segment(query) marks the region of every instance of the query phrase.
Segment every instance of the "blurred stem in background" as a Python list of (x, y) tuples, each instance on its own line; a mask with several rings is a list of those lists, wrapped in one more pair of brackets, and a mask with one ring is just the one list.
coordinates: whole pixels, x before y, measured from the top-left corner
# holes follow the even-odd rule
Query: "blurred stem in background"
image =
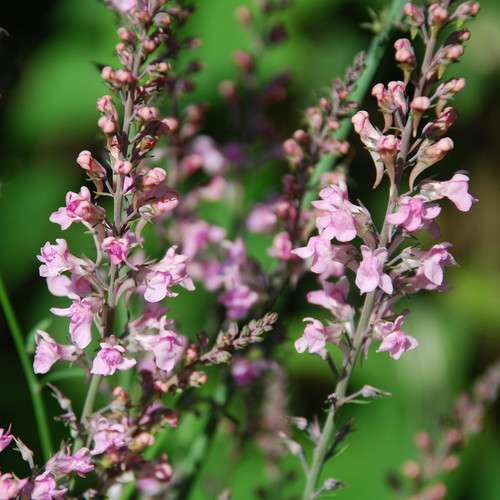
[(35, 415), (35, 419), (45, 461), (46, 461), (52, 456), (52, 449), (50, 428), (41, 392), (41, 386), (34, 374), (18, 321), (17, 320), (5, 286), (2, 278), (0, 275), (0, 302), (8, 328), (12, 336), (28, 385)]

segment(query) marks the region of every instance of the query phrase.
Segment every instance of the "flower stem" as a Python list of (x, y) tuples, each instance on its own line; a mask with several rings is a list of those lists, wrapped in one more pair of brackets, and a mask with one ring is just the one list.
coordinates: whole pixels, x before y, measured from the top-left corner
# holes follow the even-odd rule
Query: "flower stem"
[[(358, 80), (357, 84), (350, 96), (350, 100), (358, 103), (362, 102), (371, 84), (386, 49), (388, 36), (392, 28), (401, 18), (403, 7), (407, 0), (393, 0), (385, 18), (384, 23), (380, 30), (372, 40), (366, 56), (365, 67), (361, 75)], [(314, 198), (322, 175), (326, 172), (332, 169), (338, 157), (332, 153), (324, 156), (316, 166), (309, 182), (307, 191), (304, 196), (302, 202), (302, 208), (307, 209)], [(350, 119), (344, 119), (341, 125), (335, 136), (336, 140), (345, 140), (351, 131), (352, 125)]]
[(41, 393), (41, 387), (32, 369), (31, 363), (25, 347), (20, 327), (16, 317), (5, 286), (0, 275), (0, 302), (6, 321), (8, 327), (13, 339), (29, 389), (34, 410), (36, 423), (42, 448), (44, 459), (48, 460), (52, 454), (51, 435), (46, 411)]

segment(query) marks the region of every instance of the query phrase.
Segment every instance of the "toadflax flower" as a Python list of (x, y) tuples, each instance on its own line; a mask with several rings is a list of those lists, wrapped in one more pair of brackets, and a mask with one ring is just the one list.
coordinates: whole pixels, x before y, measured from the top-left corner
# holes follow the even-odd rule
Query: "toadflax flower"
[(320, 320), (308, 317), (303, 320), (309, 322), (304, 329), (303, 335), (296, 341), (294, 345), (297, 352), (300, 353), (307, 351), (312, 354), (321, 354), (326, 345), (327, 340), (331, 340), (335, 341), (337, 336), (342, 331), (336, 326), (331, 326), (325, 327)]
[(23, 479), (19, 479), (9, 473), (3, 474), (0, 473), (0, 500), (7, 500), (12, 499), (19, 498), (21, 492), (28, 482), (28, 478)]
[(127, 358), (123, 355), (125, 352), (125, 348), (119, 345), (114, 345), (109, 342), (104, 342), (99, 344), (101, 348), (94, 360), (91, 369), (91, 373), (105, 376), (112, 375), (118, 370), (127, 370), (136, 364), (136, 359)]
[(131, 440), (130, 436), (128, 434), (127, 426), (123, 423), (112, 422), (112, 421), (99, 415), (91, 424), (92, 430), (92, 437), (95, 445), (91, 451), (91, 455), (99, 455), (111, 449), (116, 450), (128, 446)]
[(220, 295), (219, 302), (224, 305), (227, 309), (228, 318), (235, 320), (244, 318), (252, 307), (257, 303), (259, 296), (257, 292), (256, 292), (246, 285), (242, 283), (235, 283), (231, 288)]
[(353, 214), (353, 206), (348, 200), (347, 187), (343, 181), (337, 185), (332, 185), (323, 189), (319, 193), (321, 200), (313, 201), (312, 205), (316, 208), (325, 212), (316, 219), (316, 223), (320, 233), (320, 236), (327, 240), (331, 240), (335, 237), (338, 241), (345, 242), (353, 240), (356, 236), (356, 229)]
[(57, 489), (57, 485), (56, 481), (54, 477), (50, 472), (47, 471), (42, 474), (36, 477), (34, 481), (33, 488), (29, 497), (33, 500), (49, 500), (63, 498), (68, 490), (65, 488)]
[(444, 198), (448, 198), (461, 212), (468, 212), (471, 208), (473, 203), (478, 201), (468, 192), (469, 186), (469, 177), (463, 173), (456, 173), (450, 180), (442, 182), (433, 182), (425, 183), (421, 189), (421, 193), (430, 200), (436, 200)]
[(104, 211), (100, 208), (93, 205), (92, 206), (90, 190), (85, 186), (81, 188), (79, 193), (68, 192), (66, 196), (66, 206), (60, 208), (50, 216), (50, 221), (59, 224), (62, 230), (65, 230), (69, 228), (73, 222), (81, 222), (83, 221), (92, 224), (99, 222), (104, 216)]
[(383, 248), (372, 250), (364, 244), (361, 246), (362, 260), (357, 271), (355, 282), (362, 293), (373, 292), (378, 287), (388, 294), (392, 294), (393, 290), (392, 281), (388, 274), (384, 273), (384, 265), (387, 259), (388, 254), (387, 249)]
[(118, 265), (122, 263), (127, 261), (127, 258), (130, 241), (127, 237), (117, 238), (112, 236), (105, 238), (102, 242), (101, 247), (104, 252), (106, 252), (109, 257), (111, 264)]
[(409, 232), (414, 232), (419, 230), (434, 220), (441, 213), (441, 208), (434, 204), (429, 204), (425, 197), (418, 195), (413, 197), (405, 196), (400, 198), (398, 210), (387, 216), (387, 220), (390, 224), (403, 226), (404, 229)]
[(162, 260), (155, 264), (149, 266), (144, 280), (145, 288), (144, 297), (147, 302), (158, 302), (162, 300), (166, 297), (172, 297), (178, 295), (171, 291), (171, 287), (179, 284), (188, 290), (194, 290), (194, 285), (187, 273), (187, 265), (188, 257), (184, 255), (176, 253), (176, 247), (174, 246), (168, 249)]
[(307, 294), (307, 299), (309, 303), (319, 305), (327, 309), (336, 317), (340, 320), (347, 320), (352, 316), (353, 312), (352, 308), (347, 302), (347, 296), (349, 292), (349, 283), (346, 277), (344, 276), (335, 284), (326, 281), (322, 282), (322, 289), (320, 290), (312, 291)]
[(62, 273), (73, 269), (76, 265), (84, 262), (80, 259), (78, 259), (70, 254), (66, 240), (62, 239), (56, 239), (56, 244), (54, 245), (47, 241), (41, 249), (37, 258), (42, 264), (39, 268), (39, 275), (46, 278), (59, 276)]
[(444, 267), (456, 265), (455, 259), (453, 257), (448, 251), (448, 247), (452, 246), (448, 243), (442, 243), (433, 246), (429, 251), (415, 251), (415, 255), (417, 255), (421, 263), (416, 273), (415, 280), (418, 287), (429, 290), (436, 289), (442, 286), (444, 281)]
[(382, 321), (375, 327), (382, 337), (382, 342), (376, 352), (389, 352), (389, 354), (393, 359), (398, 360), (406, 352), (415, 349), (418, 345), (418, 341), (413, 337), (406, 334), (401, 330), (404, 320), (404, 316), (401, 315), (396, 318), (394, 322)]
[(91, 328), (95, 314), (99, 311), (102, 305), (102, 301), (97, 297), (86, 297), (82, 299), (79, 298), (73, 301), (72, 305), (68, 308), (51, 308), (50, 311), (57, 316), (70, 317), (70, 325), (69, 330), (72, 342), (81, 349), (83, 349), (88, 346), (91, 340)]
[(62, 450), (49, 459), (45, 467), (46, 471), (51, 473), (56, 477), (60, 477), (72, 473), (76, 473), (78, 476), (83, 477), (94, 469), (91, 458), (90, 452), (88, 448), (82, 447), (73, 455), (66, 453)]
[(6, 448), (8, 447), (11, 442), (13, 438), (13, 436), (10, 432), (10, 427), (6, 430), (2, 428), (0, 428), (0, 452), (1, 452)]
[(74, 361), (75, 357), (76, 349), (73, 345), (64, 345), (58, 344), (47, 332), (37, 329), (35, 339), (36, 343), (36, 347), (33, 366), (35, 373), (40, 374), (47, 373), (55, 362), (59, 360)]

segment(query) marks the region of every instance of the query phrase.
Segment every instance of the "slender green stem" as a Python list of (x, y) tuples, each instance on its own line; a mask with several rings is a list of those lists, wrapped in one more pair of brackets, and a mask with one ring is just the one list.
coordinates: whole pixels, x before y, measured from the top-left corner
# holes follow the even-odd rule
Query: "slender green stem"
[[(393, 0), (385, 18), (384, 23), (380, 30), (372, 40), (366, 56), (365, 67), (357, 82), (357, 84), (350, 96), (350, 100), (358, 103), (362, 102), (372, 82), (381, 60), (385, 52), (389, 33), (394, 26), (401, 18), (403, 7), (407, 0)], [(316, 166), (309, 182), (308, 189), (303, 198), (302, 205), (302, 209), (307, 209), (314, 198), (322, 175), (333, 168), (338, 156), (332, 154), (323, 156)], [(339, 140), (345, 140), (351, 131), (352, 125), (350, 120), (346, 118), (342, 123), (335, 136)]]
[(34, 410), (36, 423), (42, 448), (44, 459), (48, 460), (52, 454), (51, 436), (49, 424), (41, 392), (41, 387), (33, 371), (30, 359), (25, 347), (22, 334), (5, 286), (0, 275), (0, 302), (6, 321), (8, 327), (12, 336), (28, 385)]
[(95, 401), (100, 383), (102, 377), (99, 375), (93, 375), (91, 379), (89, 387), (84, 404), (80, 420), (82, 422), (92, 413)]

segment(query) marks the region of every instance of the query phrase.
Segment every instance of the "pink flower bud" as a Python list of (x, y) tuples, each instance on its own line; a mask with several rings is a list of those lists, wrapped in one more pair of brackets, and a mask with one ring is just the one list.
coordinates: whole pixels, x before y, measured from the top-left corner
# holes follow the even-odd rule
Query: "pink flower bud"
[(84, 170), (87, 171), (90, 177), (105, 178), (106, 176), (106, 170), (97, 160), (93, 158), (91, 152), (86, 150), (79, 153), (79, 155), (76, 160), (77, 164)]
[(458, 77), (460, 78), (455, 78), (448, 81), (438, 86), (436, 93), (440, 99), (449, 99), (453, 97), (465, 87), (466, 80), (462, 77)]
[(131, 72), (127, 70), (122, 69), (118, 69), (114, 74), (114, 80), (119, 83), (123, 84), (132, 83), (134, 82), (134, 78)]
[(288, 139), (283, 143), (283, 147), (285, 154), (289, 157), (292, 162), (297, 163), (302, 160), (304, 155), (302, 149), (296, 141), (292, 139)]
[(238, 22), (245, 26), (249, 26), (252, 22), (252, 14), (250, 10), (247, 6), (241, 6), (237, 8), (235, 12), (235, 16)]
[(438, 4), (434, 3), (434, 4), (430, 5), (428, 10), (429, 24), (431, 26), (439, 26), (446, 22), (448, 18), (448, 12), (445, 8)]
[(178, 130), (179, 126), (179, 122), (177, 118), (173, 117), (167, 117), (163, 119), (162, 118), (162, 123), (166, 125), (171, 133), (175, 132)]
[(97, 104), (97, 110), (102, 113), (114, 113), (115, 111), (115, 106), (114, 108), (112, 97), (109, 95), (105, 95), (98, 99)]
[(443, 56), (447, 61), (452, 62), (456, 61), (463, 55), (464, 51), (464, 49), (462, 45), (456, 44), (457, 45), (453, 45), (444, 47), (443, 52)]
[(243, 71), (248, 73), (253, 70), (254, 64), (253, 56), (248, 53), (241, 50), (237, 50), (233, 56), (233, 60), (236, 65)]
[(411, 105), (411, 109), (416, 112), (422, 113), (428, 110), (430, 106), (430, 100), (429, 98), (424, 96), (419, 96), (421, 97), (417, 97), (412, 101)]
[(98, 125), (105, 134), (110, 135), (115, 133), (116, 131), (116, 126), (115, 122), (106, 116), (101, 116), (98, 121)]
[(158, 186), (164, 182), (166, 178), (166, 174), (165, 170), (159, 167), (155, 167), (147, 172), (142, 179), (142, 184), (144, 188), (149, 189)]
[(459, 5), (455, 11), (453, 16), (463, 21), (464, 21), (471, 17), (475, 17), (478, 13), (480, 9), (480, 5), (479, 2), (467, 1)]
[(106, 81), (110, 81), (113, 80), (114, 76), (114, 72), (112, 68), (109, 66), (104, 66), (101, 71), (101, 75), (102, 79)]
[(123, 175), (127, 175), (132, 171), (133, 167), (132, 163), (130, 161), (124, 160), (119, 160), (115, 162), (113, 166), (113, 170), (117, 173)]
[(415, 62), (415, 54), (412, 46), (410, 41), (405, 38), (396, 40), (394, 44), (394, 48), (396, 49), (395, 58), (398, 63), (406, 65), (413, 66)]
[(142, 40), (142, 46), (145, 53), (148, 54), (152, 52), (156, 49), (157, 45), (156, 41), (151, 39), (146, 39)]
[(158, 108), (154, 107), (146, 106), (142, 106), (144, 107), (139, 108), (136, 113), (138, 117), (139, 118), (144, 121), (151, 121), (158, 120), (159, 116), (159, 112)]
[(218, 91), (219, 89), (219, 94), (226, 99), (231, 99), (235, 97), (236, 93), (236, 87), (235, 83), (231, 80), (224, 80), (219, 84)]
[(168, 28), (170, 26), (171, 22), (171, 18), (167, 13), (163, 12), (157, 14), (154, 19), (154, 23), (158, 26), (164, 29)]
[(424, 14), (421, 8), (410, 2), (407, 2), (404, 7), (404, 13), (410, 23), (415, 26), (420, 26), (425, 22), (425, 18)]
[(118, 37), (124, 42), (131, 42), (134, 40), (135, 36), (133, 32), (124, 27), (120, 27), (119, 29), (118, 27), (117, 33)]

